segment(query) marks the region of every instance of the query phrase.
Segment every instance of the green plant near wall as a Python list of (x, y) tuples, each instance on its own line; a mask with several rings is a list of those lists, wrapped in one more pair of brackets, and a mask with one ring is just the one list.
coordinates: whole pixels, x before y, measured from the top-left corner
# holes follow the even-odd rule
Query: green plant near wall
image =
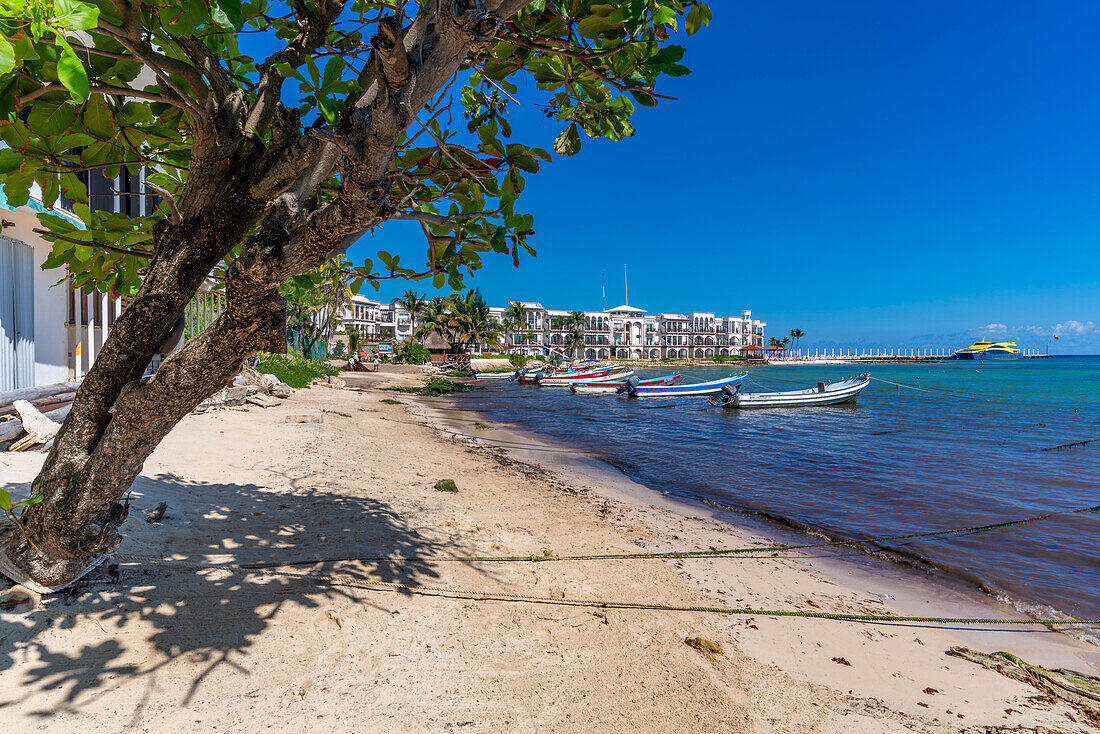
[(431, 360), (431, 354), (429, 350), (422, 345), (410, 339), (405, 342), (395, 351), (394, 356), (395, 361), (399, 361), (404, 360), (410, 364), (417, 365), (428, 364)]
[(320, 360), (310, 360), (294, 354), (281, 355), (260, 352), (256, 359), (255, 367), (259, 372), (273, 374), (281, 381), (294, 388), (303, 388), (308, 386), (314, 378), (337, 375), (341, 370)]

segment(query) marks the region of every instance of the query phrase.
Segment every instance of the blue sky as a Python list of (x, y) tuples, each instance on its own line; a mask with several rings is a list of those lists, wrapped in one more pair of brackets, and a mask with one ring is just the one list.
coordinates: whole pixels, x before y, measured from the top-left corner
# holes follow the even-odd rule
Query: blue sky
[[(665, 81), (662, 91), (680, 99), (636, 114), (636, 136), (619, 144), (587, 140), (578, 157), (556, 159), (528, 181), (522, 205), (535, 215), (537, 259), (525, 258), (517, 271), (506, 257), (491, 258), (473, 282), (492, 303), (532, 299), (556, 308), (599, 308), (601, 273), (606, 272), (608, 307), (623, 302), (623, 264), (630, 270), (630, 303), (654, 311), (709, 310), (728, 313), (750, 308), (780, 336), (795, 326), (807, 332), (803, 345), (838, 347), (869, 345), (951, 347), (980, 336), (1008, 338), (1039, 348), (1057, 331), (1059, 352), (1100, 353), (1100, 104), (1095, 29), (1100, 26), (1100, 4), (1083, 2), (769, 2), (714, 2), (712, 26), (685, 42), (693, 75)], [(403, 261), (418, 262), (424, 251), (417, 224), (395, 221), (352, 248), (348, 255), (358, 261), (380, 248), (403, 253)], [(558, 129), (529, 104), (514, 109), (515, 139), (549, 148)], [(408, 284), (389, 283), (374, 297), (395, 298)]]

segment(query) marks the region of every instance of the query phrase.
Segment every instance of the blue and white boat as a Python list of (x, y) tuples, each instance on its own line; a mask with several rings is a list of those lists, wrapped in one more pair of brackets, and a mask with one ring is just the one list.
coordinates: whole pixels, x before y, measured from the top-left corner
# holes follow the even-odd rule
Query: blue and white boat
[(625, 394), (637, 397), (682, 397), (715, 395), (721, 392), (725, 387), (738, 385), (747, 378), (748, 373), (742, 373), (724, 378), (707, 382), (666, 385), (655, 385), (651, 386), (641, 385), (631, 379), (626, 382)]

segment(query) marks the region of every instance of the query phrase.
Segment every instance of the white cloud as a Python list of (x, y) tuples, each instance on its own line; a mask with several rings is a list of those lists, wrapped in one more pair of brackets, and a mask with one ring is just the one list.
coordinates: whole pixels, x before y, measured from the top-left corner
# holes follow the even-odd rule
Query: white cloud
[(991, 323), (979, 328), (979, 331), (998, 332), (1002, 332), (1007, 331), (1007, 326), (1003, 324), (995, 323)]
[(1069, 320), (1066, 322), (1057, 324), (1054, 328), (1055, 333), (1067, 333), (1079, 335), (1083, 335), (1097, 330), (1096, 324), (1092, 321), (1083, 322), (1075, 320)]

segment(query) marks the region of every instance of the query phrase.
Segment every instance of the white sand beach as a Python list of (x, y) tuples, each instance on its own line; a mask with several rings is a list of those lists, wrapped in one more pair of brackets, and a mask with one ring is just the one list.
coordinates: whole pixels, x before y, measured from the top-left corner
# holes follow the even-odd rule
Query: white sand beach
[[(465, 433), (499, 443), (516, 434), (499, 427), (477, 428), (473, 415), (436, 410), (443, 403), (376, 389), (387, 384), (420, 382), (420, 370), (348, 377), (364, 390), (302, 389), (278, 407), (228, 409), (189, 416), (152, 455), (136, 485), (120, 554), (72, 598), (49, 598), (39, 610), (0, 613), (0, 708), (4, 732), (637, 732), (1095, 732), (1076, 710), (1004, 676), (944, 653), (955, 644), (987, 651), (1007, 649), (1037, 663), (1095, 672), (1099, 650), (1046, 629), (1031, 633), (995, 628), (966, 632), (938, 625), (882, 624), (570, 605), (567, 600), (603, 600), (707, 606), (955, 616), (975, 609), (975, 599), (887, 573), (875, 577), (802, 557), (502, 563), (433, 561), (450, 556), (604, 553), (743, 547), (766, 541), (701, 510), (666, 500), (587, 459), (549, 451), (471, 445)], [(43, 455), (0, 453), (0, 478), (15, 492), (26, 492)], [(541, 597), (545, 602), (490, 600), (446, 590)], [(722, 654), (704, 653), (684, 643), (697, 636), (721, 644)], [(147, 524), (142, 512), (167, 502), (166, 518)], [(286, 423), (286, 415), (323, 414), (323, 423)], [(458, 492), (436, 491), (440, 479), (454, 479)], [(273, 564), (250, 572), (216, 565)], [(990, 603), (983, 612), (1009, 616), (1008, 608)], [(339, 560), (399, 556), (405, 560)], [(890, 587), (894, 600), (873, 594)]]

